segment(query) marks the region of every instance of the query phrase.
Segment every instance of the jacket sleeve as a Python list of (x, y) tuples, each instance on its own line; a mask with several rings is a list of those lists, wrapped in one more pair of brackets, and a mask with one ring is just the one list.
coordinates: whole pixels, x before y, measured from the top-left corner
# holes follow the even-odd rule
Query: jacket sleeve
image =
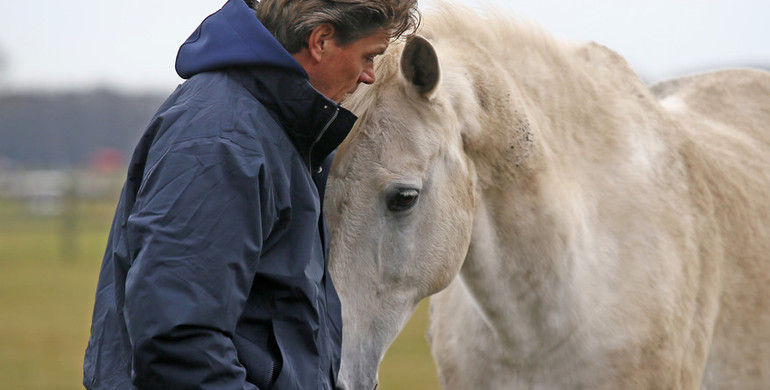
[(247, 300), (258, 262), (264, 235), (269, 232), (273, 216), (263, 155), (243, 148), (228, 140), (217, 137), (187, 141), (171, 149), (146, 173), (127, 223), (128, 243), (133, 261), (126, 278), (125, 318), (133, 353), (132, 383), (142, 389), (256, 389), (255, 385), (248, 383), (245, 370), (239, 361), (232, 337)]

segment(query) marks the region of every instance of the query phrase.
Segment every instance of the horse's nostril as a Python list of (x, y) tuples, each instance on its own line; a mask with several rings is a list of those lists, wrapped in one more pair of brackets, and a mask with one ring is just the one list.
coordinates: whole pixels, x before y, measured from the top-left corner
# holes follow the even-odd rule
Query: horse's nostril
[(377, 381), (374, 385), (373, 390), (377, 390), (378, 386), (378, 385)]

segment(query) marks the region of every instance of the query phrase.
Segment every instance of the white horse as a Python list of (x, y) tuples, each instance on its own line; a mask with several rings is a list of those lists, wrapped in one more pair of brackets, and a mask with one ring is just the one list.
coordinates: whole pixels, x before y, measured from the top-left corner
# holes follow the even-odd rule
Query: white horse
[(343, 303), (343, 345), (340, 389), (373, 390), (380, 360), (420, 300), (432, 294), (429, 336), (442, 383), (445, 389), (718, 389), (729, 390), (770, 389), (770, 74), (751, 70), (725, 71), (685, 78), (648, 89), (619, 55), (599, 45), (559, 42), (535, 27), (501, 16), (480, 17), (465, 9), (447, 8), (427, 18), (423, 36), (392, 46), (376, 65), (377, 84), (361, 88), (348, 101), (361, 120), (338, 152), (330, 177), (325, 206), (332, 239), (331, 271)]

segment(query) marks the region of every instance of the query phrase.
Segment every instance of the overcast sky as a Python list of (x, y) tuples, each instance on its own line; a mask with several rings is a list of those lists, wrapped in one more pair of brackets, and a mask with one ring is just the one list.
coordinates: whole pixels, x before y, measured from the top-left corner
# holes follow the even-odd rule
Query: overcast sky
[[(0, 4), (0, 92), (29, 89), (86, 89), (98, 87), (115, 87), (125, 90), (171, 91), (181, 81), (174, 71), (174, 59), (179, 46), (206, 16), (220, 8), (225, 0), (144, 0), (110, 1), (101, 0), (41, 1), (3, 0)], [(656, 81), (702, 69), (735, 65), (770, 66), (770, 0), (576, 0), (568, 1), (546, 0), (487, 0), (492, 4), (519, 16), (536, 21), (558, 37), (575, 40), (593, 40), (618, 51), (647, 81)], [(435, 4), (430, 0), (420, 0), (421, 7), (428, 10)], [(459, 2), (474, 5), (484, 2), (466, 0)]]

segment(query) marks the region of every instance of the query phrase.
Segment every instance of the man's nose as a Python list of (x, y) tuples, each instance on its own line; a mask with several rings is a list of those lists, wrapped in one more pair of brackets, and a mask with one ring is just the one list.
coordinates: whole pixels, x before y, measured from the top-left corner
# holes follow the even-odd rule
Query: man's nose
[(358, 81), (362, 83), (368, 84), (372, 84), (374, 83), (376, 79), (373, 65), (371, 66), (367, 66), (361, 73)]

